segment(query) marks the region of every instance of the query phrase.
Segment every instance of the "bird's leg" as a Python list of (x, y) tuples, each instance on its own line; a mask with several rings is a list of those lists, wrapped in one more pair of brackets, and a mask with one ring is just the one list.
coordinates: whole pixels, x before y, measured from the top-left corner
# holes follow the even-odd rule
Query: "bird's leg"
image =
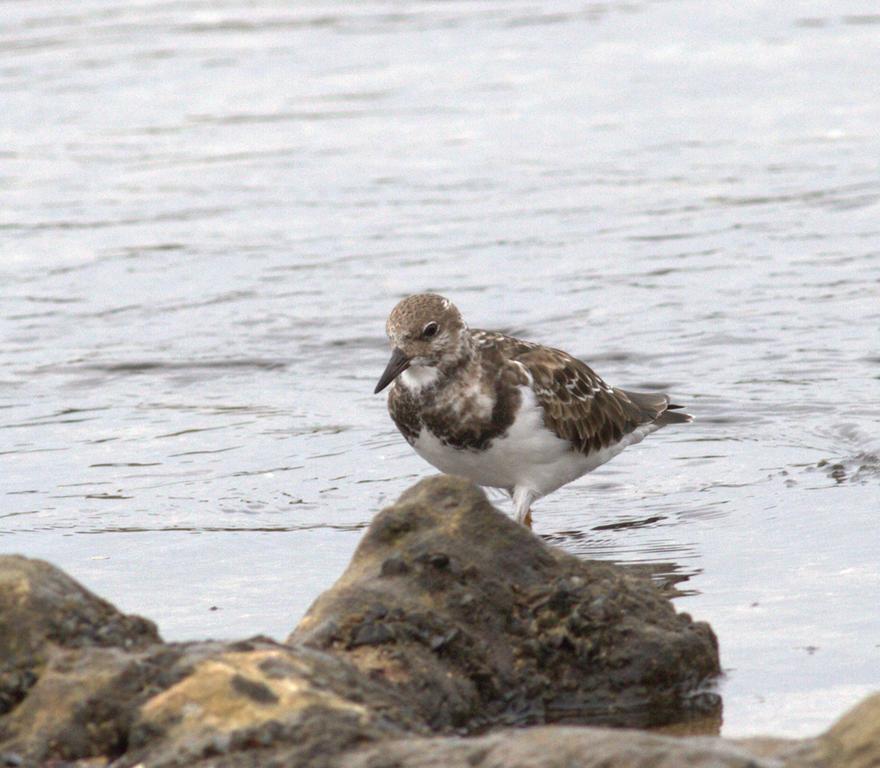
[(522, 524), (531, 530), (532, 524), (532, 520), (530, 506), (537, 496), (533, 490), (523, 487), (516, 487), (512, 495), (515, 508), (517, 522)]

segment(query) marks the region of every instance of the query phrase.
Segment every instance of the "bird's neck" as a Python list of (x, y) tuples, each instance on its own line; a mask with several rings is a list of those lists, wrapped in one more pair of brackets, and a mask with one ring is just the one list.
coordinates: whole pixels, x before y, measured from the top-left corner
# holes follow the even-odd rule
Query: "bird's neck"
[(424, 366), (411, 366), (401, 374), (400, 380), (403, 385), (414, 394), (426, 394), (432, 391), (443, 389), (461, 379), (472, 369), (479, 371), (479, 350), (471, 343), (464, 343), (453, 353), (448, 354), (439, 360), (436, 365)]

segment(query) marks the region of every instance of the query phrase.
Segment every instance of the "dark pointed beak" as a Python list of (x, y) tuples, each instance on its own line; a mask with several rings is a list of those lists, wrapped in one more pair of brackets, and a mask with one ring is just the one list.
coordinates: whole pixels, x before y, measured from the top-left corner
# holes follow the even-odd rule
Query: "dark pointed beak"
[(395, 347), (388, 363), (374, 390), (374, 394), (379, 392), (386, 388), (391, 382), (409, 366), (410, 360), (400, 349)]

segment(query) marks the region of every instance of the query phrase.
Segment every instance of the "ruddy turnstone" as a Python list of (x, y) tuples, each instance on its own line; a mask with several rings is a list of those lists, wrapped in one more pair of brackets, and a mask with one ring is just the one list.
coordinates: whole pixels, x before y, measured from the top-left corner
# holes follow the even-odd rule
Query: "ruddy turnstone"
[(693, 421), (690, 415), (678, 411), (665, 394), (632, 392), (609, 386), (586, 364), (562, 351), (490, 331), (469, 329), (452, 302), (436, 294), (417, 294), (400, 301), (389, 316), (385, 329), (392, 345), (392, 356), (376, 387), (376, 394), (392, 383), (388, 399), (389, 413), (401, 433), (420, 456), (443, 472), (463, 476), (481, 485), (505, 489), (513, 497), (517, 520), (531, 528), (531, 506), (534, 501), (600, 466), (650, 433), (666, 425)]

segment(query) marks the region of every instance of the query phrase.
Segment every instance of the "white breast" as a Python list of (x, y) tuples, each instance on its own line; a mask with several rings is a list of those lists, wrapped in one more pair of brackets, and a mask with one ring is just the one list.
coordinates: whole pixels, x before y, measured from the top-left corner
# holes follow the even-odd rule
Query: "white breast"
[(436, 381), (439, 375), (438, 371), (436, 367), (422, 366), (410, 366), (400, 375), (399, 380), (402, 385), (412, 392), (417, 392), (424, 387), (432, 386)]
[(616, 444), (589, 456), (585, 456), (573, 450), (568, 442), (559, 438), (544, 425), (543, 414), (530, 387), (524, 386), (520, 388), (522, 400), (515, 420), (504, 436), (493, 440), (487, 450), (457, 449), (445, 445), (424, 426), (414, 445), (416, 452), (443, 472), (466, 477), (481, 485), (512, 489), (516, 487), (527, 488), (542, 496), (594, 469), (612, 458), (629, 445), (638, 442), (657, 427), (650, 425), (639, 428)]

